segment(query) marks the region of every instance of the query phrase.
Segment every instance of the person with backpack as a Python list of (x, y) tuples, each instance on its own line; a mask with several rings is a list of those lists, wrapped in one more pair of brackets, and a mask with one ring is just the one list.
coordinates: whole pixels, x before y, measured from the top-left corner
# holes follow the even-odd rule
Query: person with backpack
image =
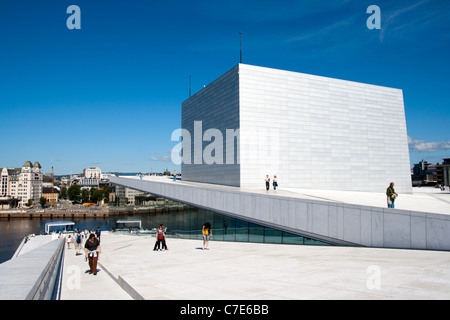
[(82, 232), (78, 231), (76, 239), (76, 246), (75, 244), (76, 252), (76, 256), (83, 254), (81, 253), (82, 239), (81, 233)]
[(99, 226), (95, 232), (95, 234), (100, 244), (100, 242), (101, 230)]
[(162, 243), (162, 249), (168, 250), (165, 240), (165, 234), (163, 229), (163, 225), (161, 224), (158, 229), (155, 235), (156, 237), (156, 242), (153, 251), (163, 250), (160, 248)]

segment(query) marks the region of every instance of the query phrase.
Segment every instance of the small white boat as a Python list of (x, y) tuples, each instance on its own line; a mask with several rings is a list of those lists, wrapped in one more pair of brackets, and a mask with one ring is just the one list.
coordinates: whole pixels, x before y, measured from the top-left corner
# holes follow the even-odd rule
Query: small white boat
[[(115, 232), (125, 232), (145, 235), (146, 234), (155, 234), (158, 228), (154, 228), (150, 230), (142, 228), (142, 221), (138, 219), (126, 219), (124, 220), (118, 220), (116, 221), (116, 225)], [(168, 230), (167, 229), (166, 227), (164, 231)]]
[(134, 220), (130, 219), (128, 220), (117, 220), (116, 223), (116, 230), (118, 231), (127, 230), (141, 230), (142, 228), (142, 224), (141, 220)]
[(51, 221), (53, 222), (49, 222), (45, 223), (45, 227), (44, 232), (45, 234), (58, 233), (60, 232), (65, 233), (72, 233), (75, 231), (74, 228), (75, 223), (71, 221)]

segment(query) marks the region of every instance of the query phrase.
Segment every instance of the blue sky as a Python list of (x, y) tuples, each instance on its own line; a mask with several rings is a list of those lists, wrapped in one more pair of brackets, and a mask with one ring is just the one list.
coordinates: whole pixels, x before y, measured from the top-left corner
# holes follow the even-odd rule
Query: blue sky
[[(243, 32), (243, 59), (245, 63), (403, 89), (411, 159), (413, 164), (423, 158), (434, 163), (450, 156), (450, 114), (448, 110), (450, 95), (449, 77), (450, 71), (450, 2), (442, 0), (368, 1), (363, 0), (291, 1), (210, 0), (206, 1), (155, 1), (151, 0), (117, 1), (82, 0), (32, 1), (0, 1), (0, 120), (1, 148), (0, 167), (20, 167), (26, 160), (39, 161), (47, 173), (54, 165), (56, 174), (78, 173), (87, 166), (100, 166), (103, 171), (142, 172), (179, 169), (170, 160), (170, 150), (176, 143), (170, 140), (171, 132), (181, 126), (181, 102), (188, 98), (190, 74), (192, 78), (192, 92), (196, 91), (239, 63), (239, 32)], [(69, 30), (66, 25), (68, 5), (77, 4), (81, 10), (81, 30)], [(375, 4), (381, 8), (381, 30), (369, 30), (366, 25), (368, 6)]]

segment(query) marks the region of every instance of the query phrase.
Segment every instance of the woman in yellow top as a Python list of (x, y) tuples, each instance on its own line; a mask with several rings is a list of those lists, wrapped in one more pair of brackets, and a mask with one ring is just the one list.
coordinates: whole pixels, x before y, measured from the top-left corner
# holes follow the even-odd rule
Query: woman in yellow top
[[(203, 250), (209, 250), (208, 245), (210, 237), (211, 239), (212, 237), (212, 233), (211, 224), (208, 222), (207, 222), (203, 225), (202, 229), (203, 241)], [(206, 248), (205, 246), (206, 244)]]

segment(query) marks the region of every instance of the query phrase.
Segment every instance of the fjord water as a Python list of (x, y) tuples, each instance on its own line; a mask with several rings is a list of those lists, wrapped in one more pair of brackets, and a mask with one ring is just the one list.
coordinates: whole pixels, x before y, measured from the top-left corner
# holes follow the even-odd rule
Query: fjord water
[[(16, 219), (18, 218), (10, 219), (2, 218), (0, 221), (0, 264), (10, 259), (20, 244), (24, 237), (33, 234), (39, 235), (44, 232), (45, 223), (52, 220), (46, 219), (47, 220), (35, 219)], [(76, 228), (83, 229), (96, 229), (99, 225), (102, 230), (109, 230), (109, 223), (110, 218), (100, 219), (85, 219), (81, 218), (72, 220), (76, 223)], [(55, 221), (60, 219), (52, 219)]]

